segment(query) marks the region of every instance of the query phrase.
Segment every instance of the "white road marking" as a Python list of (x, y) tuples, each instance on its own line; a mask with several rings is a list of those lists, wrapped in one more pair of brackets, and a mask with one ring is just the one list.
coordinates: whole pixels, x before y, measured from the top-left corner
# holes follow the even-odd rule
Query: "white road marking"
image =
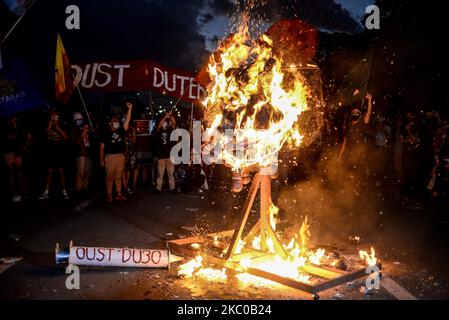
[(391, 294), (396, 298), (399, 300), (418, 300), (418, 299), (405, 289), (389, 277), (385, 275), (383, 275), (381, 280), (380, 282), (382, 287), (383, 287)]

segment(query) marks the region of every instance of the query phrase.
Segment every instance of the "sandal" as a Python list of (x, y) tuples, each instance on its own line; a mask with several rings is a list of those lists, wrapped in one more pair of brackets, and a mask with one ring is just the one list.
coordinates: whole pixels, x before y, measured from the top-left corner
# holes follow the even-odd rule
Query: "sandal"
[(108, 194), (106, 198), (106, 201), (109, 202), (113, 202), (113, 199), (112, 194)]

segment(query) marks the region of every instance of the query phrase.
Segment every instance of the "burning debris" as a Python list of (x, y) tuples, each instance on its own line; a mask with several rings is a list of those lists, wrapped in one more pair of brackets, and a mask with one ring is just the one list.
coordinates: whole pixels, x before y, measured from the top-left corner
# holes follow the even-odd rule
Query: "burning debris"
[[(227, 268), (239, 272), (237, 279), (245, 284), (254, 280), (254, 276), (260, 277), (315, 294), (320, 291), (365, 275), (363, 269), (350, 273), (343, 272), (349, 267), (340, 257), (336, 258), (321, 248), (312, 249), (310, 242), (310, 227), (307, 216), (299, 229), (291, 238), (285, 238), (281, 230), (277, 230), (279, 209), (271, 201), (271, 180), (277, 176), (278, 152), (283, 148), (296, 148), (309, 141), (317, 127), (320, 104), (309, 99), (314, 88), (308, 86), (300, 68), (284, 68), (282, 51), (274, 50), (275, 45), (270, 37), (264, 34), (254, 40), (250, 38), (247, 18), (243, 17), (239, 30), (221, 43), (216, 53), (211, 56), (208, 71), (210, 82), (204, 102), (206, 113), (205, 117), (210, 126), (206, 132), (209, 145), (203, 148), (203, 153), (219, 152), (213, 156), (220, 159), (233, 171), (233, 189), (236, 193), (242, 190), (241, 184), (249, 184), (251, 172), (255, 172), (240, 224), (230, 234), (230, 241), (214, 235), (200, 244), (196, 236), (192, 240), (170, 241), (174, 245), (187, 244), (197, 253), (194, 259), (180, 266), (178, 274), (183, 277), (197, 277), (218, 282), (227, 282)], [(260, 188), (260, 218), (243, 239), (243, 232), (257, 193)], [(361, 250), (360, 258), (369, 265), (377, 265), (374, 249), (369, 253)], [(220, 265), (221, 269), (214, 269), (205, 265)], [(307, 116), (307, 112), (317, 114), (310, 120)], [(320, 284), (318, 278), (327, 279)], [(216, 149), (216, 145), (228, 147)], [(331, 268), (338, 265), (339, 269)]]

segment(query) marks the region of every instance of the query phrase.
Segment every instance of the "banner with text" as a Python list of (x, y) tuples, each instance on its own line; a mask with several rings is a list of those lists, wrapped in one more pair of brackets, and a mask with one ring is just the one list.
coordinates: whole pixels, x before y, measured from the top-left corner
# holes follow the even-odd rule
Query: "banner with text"
[(79, 64), (72, 64), (71, 67), (75, 74), (75, 84), (77, 84), (82, 88), (99, 91), (137, 91), (146, 89), (176, 97), (188, 102), (200, 101), (206, 90), (196, 80), (196, 75), (192, 73), (175, 69), (147, 60), (140, 61), (126, 61), (104, 62), (98, 62)]
[(6, 117), (11, 116), (17, 113), (44, 106), (46, 102), (35, 81), (24, 63), (20, 60), (13, 60), (5, 66), (0, 72), (0, 117)]

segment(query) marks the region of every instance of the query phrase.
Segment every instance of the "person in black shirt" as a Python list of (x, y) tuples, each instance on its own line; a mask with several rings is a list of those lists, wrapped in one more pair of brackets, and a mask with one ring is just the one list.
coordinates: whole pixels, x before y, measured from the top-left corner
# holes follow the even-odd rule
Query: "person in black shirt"
[(12, 200), (19, 203), (22, 199), (22, 194), (24, 186), (22, 167), (23, 159), (22, 159), (26, 138), (19, 128), (18, 123), (18, 118), (15, 116), (8, 120), (7, 128), (2, 138), (2, 152), (9, 172), (10, 188), (13, 194)]
[(156, 185), (157, 192), (161, 192), (162, 188), (165, 171), (167, 171), (170, 192), (176, 193), (175, 185), (174, 170), (174, 165), (170, 158), (170, 152), (172, 147), (172, 143), (170, 139), (171, 132), (176, 128), (176, 122), (171, 112), (167, 112), (163, 118), (159, 122), (157, 127), (156, 142), (157, 146), (156, 151), (158, 174)]
[(121, 193), (123, 173), (125, 166), (125, 139), (131, 118), (133, 104), (129, 103), (126, 103), (128, 110), (124, 124), (121, 126), (119, 118), (116, 116), (111, 116), (109, 123), (109, 127), (105, 132), (100, 142), (100, 165), (106, 169), (106, 181), (107, 201), (109, 202), (113, 201), (112, 192), (113, 186), (115, 181), (116, 200), (122, 201), (128, 199)]
[(64, 168), (65, 163), (66, 145), (68, 138), (67, 131), (63, 128), (59, 113), (55, 111), (51, 112), (49, 121), (46, 132), (47, 134), (47, 172), (45, 190), (39, 198), (41, 200), (45, 200), (49, 198), (49, 191), (51, 184), (54, 170), (58, 171), (60, 175), (60, 181), (62, 189), (62, 192), (64, 199), (69, 200), (70, 198), (66, 188)]
[(365, 149), (368, 131), (368, 126), (371, 118), (372, 108), (372, 95), (368, 93), (365, 98), (368, 100), (368, 109), (364, 116), (358, 108), (354, 108), (351, 112), (350, 119), (350, 123), (346, 131), (338, 158), (339, 161), (343, 160), (349, 169), (355, 169), (366, 164), (365, 158), (366, 156), (366, 151)]

